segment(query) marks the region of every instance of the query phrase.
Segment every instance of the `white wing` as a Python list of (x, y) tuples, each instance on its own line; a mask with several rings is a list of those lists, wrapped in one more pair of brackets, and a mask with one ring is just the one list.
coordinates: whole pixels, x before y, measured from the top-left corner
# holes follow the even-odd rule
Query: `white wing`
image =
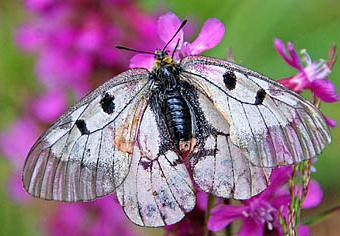
[(213, 127), (214, 130), (205, 138), (203, 147), (197, 147), (191, 158), (193, 169), (193, 177), (195, 181), (203, 191), (211, 193), (216, 196), (226, 198), (243, 199), (247, 199), (263, 191), (268, 185), (271, 172), (270, 168), (257, 167), (251, 164), (247, 157), (247, 150), (242, 149), (231, 142), (229, 134), (230, 128), (228, 123), (214, 106), (211, 100), (205, 94), (198, 92), (198, 101), (201, 110), (207, 122), (209, 127)]
[(193, 85), (210, 99), (215, 107), (229, 124), (230, 128), (230, 140), (233, 145), (247, 152), (244, 156), (257, 166), (270, 167), (295, 163), (303, 160), (315, 158), (331, 140), (328, 128), (321, 113), (310, 103), (300, 96), (277, 83), (259, 74), (229, 62), (205, 57), (195, 56), (183, 59), (181, 63), (182, 71), (182, 79), (187, 81)]
[(129, 174), (121, 186), (118, 187), (116, 191), (118, 199), (129, 219), (138, 225), (155, 227), (173, 224), (177, 222), (183, 218), (185, 214), (193, 209), (195, 205), (195, 195), (190, 177), (185, 166), (181, 161), (180, 157), (174, 152), (169, 150), (162, 150), (160, 143), (162, 136), (159, 132), (159, 128), (154, 114), (148, 106), (143, 116), (132, 156), (132, 161)]
[(32, 195), (40, 198), (67, 201), (73, 201), (90, 200), (110, 193), (121, 184), (127, 175), (131, 164), (131, 158), (129, 154), (132, 150), (139, 124), (140, 117), (146, 106), (150, 84), (148, 80), (148, 71), (144, 69), (135, 69), (123, 73), (115, 77), (92, 92), (70, 109), (51, 127), (43, 134), (32, 148), (26, 160), (23, 175), (24, 188)]

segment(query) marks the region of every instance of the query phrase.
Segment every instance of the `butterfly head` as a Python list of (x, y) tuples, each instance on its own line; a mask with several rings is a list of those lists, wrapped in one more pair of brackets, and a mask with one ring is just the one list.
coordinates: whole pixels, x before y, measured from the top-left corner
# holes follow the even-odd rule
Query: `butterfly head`
[(154, 68), (158, 69), (159, 68), (162, 66), (173, 63), (173, 61), (172, 57), (169, 56), (167, 51), (157, 49), (155, 52), (155, 61)]

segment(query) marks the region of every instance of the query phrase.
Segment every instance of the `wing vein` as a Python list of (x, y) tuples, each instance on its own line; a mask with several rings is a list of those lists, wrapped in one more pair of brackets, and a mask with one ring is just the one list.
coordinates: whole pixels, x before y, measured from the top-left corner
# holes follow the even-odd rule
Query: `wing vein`
[[(158, 205), (156, 200), (154, 196), (155, 205), (156, 205), (161, 217), (163, 224), (166, 225), (165, 218), (165, 216), (160, 209), (159, 205)], [(153, 180), (153, 174), (152, 170), (150, 170), (151, 174), (150, 173), (150, 177), (151, 189), (153, 193), (155, 190)], [(153, 166), (153, 163), (152, 164)]]
[(138, 196), (138, 189), (137, 182), (138, 184), (137, 178), (138, 180), (138, 174), (140, 165), (141, 157), (138, 162), (137, 167), (135, 178), (136, 184), (135, 183), (136, 189), (135, 194), (136, 198), (137, 210), (139, 216), (141, 220), (143, 225), (145, 225), (145, 220), (143, 216), (143, 214), (141, 214), (141, 209)]
[[(169, 184), (167, 179), (165, 177), (165, 182), (167, 183), (169, 190), (177, 204), (178, 204), (179, 208), (183, 213), (184, 215), (185, 213), (185, 211), (179, 203), (174, 194)], [(164, 172), (159, 162), (158, 161), (157, 159), (157, 164), (159, 165), (160, 171), (161, 171), (163, 176), (167, 176), (164, 173)], [(165, 155), (166, 154), (162, 154), (166, 159), (167, 159)], [(177, 189), (175, 186), (173, 187)]]
[(268, 107), (264, 105), (263, 106), (267, 108), (274, 117), (278, 123), (281, 131), (282, 131), (283, 137), (284, 138), (286, 142), (285, 141), (285, 146), (288, 147), (290, 153), (292, 158), (295, 159), (294, 154), (294, 150), (292, 146), (290, 144), (289, 139), (281, 123), (274, 112)]
[(144, 90), (147, 85), (151, 86), (153, 82), (148, 82), (140, 89), (139, 90), (129, 101), (120, 111), (113, 120), (103, 126), (102, 128), (91, 131), (90, 133), (93, 133), (101, 129), (103, 129), (109, 125), (117, 119), (120, 115), (126, 108), (127, 106), (131, 104), (134, 99), (143, 91), (144, 91)]
[[(274, 144), (272, 133), (269, 128), (266, 121), (265, 120), (261, 111), (257, 105), (257, 109), (263, 122), (264, 122), (265, 126), (268, 131), (268, 135), (270, 136), (271, 147), (272, 146), (274, 150), (274, 154), (276, 155), (273, 156), (273, 160), (275, 157), (275, 162), (276, 164), (278, 160), (277, 157), (277, 152), (276, 148)], [(265, 173), (264, 169), (262, 169), (263, 173)]]
[(103, 133), (103, 128), (101, 131), (100, 137), (101, 135), (100, 139), (99, 148), (97, 156), (96, 166), (94, 172), (95, 170), (94, 175), (94, 192), (96, 196), (98, 196), (97, 191), (97, 172), (99, 164), (99, 160), (101, 152), (102, 141)]
[[(82, 154), (81, 162), (79, 164), (79, 180), (77, 181), (78, 183), (79, 188), (81, 185), (82, 173), (83, 167), (82, 167), (83, 165), (84, 155), (86, 151), (87, 143), (88, 143), (89, 135), (87, 135), (87, 138), (84, 146), (84, 150)], [(80, 191), (81, 189), (79, 189), (79, 193), (81, 193), (81, 191)]]
[(203, 79), (207, 82), (213, 86), (217, 88), (228, 97), (233, 99), (241, 103), (251, 105), (255, 105), (257, 104), (246, 102), (244, 102), (234, 97), (229, 94), (223, 89), (219, 86), (211, 82), (211, 81), (204, 77), (198, 74), (193, 73), (188, 71), (182, 71), (185, 73), (193, 75), (199, 77)]
[(233, 183), (232, 189), (231, 192), (232, 197), (234, 197), (235, 189), (235, 180), (236, 182), (234, 170), (235, 169), (233, 157), (232, 155), (229, 141), (228, 136), (225, 136), (227, 142), (228, 150), (231, 161), (232, 167)]

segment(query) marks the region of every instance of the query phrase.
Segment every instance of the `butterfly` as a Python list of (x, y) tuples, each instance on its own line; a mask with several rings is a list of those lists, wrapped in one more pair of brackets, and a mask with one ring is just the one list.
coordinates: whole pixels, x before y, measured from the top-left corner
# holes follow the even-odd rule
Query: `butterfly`
[[(137, 225), (155, 227), (174, 224), (179, 221), (194, 208), (196, 187), (217, 197), (239, 199), (247, 199), (263, 191), (269, 184), (271, 169), (278, 166), (288, 165), (315, 158), (331, 140), (328, 126), (319, 110), (302, 97), (263, 75), (233, 63), (209, 57), (199, 56), (190, 56), (177, 61), (166, 50), (168, 43), (163, 49), (154, 51), (155, 65), (151, 71), (142, 68), (131, 69), (116, 76), (87, 95), (58, 119), (37, 141), (29, 153), (24, 166), (23, 177), (24, 189), (33, 196), (44, 199), (71, 202), (92, 200), (116, 192), (117, 198), (128, 218)], [(184, 25), (184, 21), (170, 42)]]

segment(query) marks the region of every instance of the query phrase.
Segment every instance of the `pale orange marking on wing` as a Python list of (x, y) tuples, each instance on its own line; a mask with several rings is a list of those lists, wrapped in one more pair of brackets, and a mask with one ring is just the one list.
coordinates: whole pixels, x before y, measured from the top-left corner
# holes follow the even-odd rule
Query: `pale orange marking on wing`
[(117, 128), (116, 136), (114, 137), (113, 144), (119, 151), (124, 152), (131, 154), (133, 153), (136, 138), (138, 129), (140, 124), (142, 114), (143, 114), (147, 100), (143, 97), (142, 97), (139, 103), (137, 103), (132, 109), (131, 107), (131, 112), (135, 112), (131, 121), (128, 120), (123, 123), (123, 125)]
[(190, 139), (192, 140), (184, 141), (180, 141), (178, 145), (178, 147), (181, 157), (184, 159), (192, 153), (196, 145), (196, 139), (194, 138)]
[(114, 138), (114, 145), (119, 151), (124, 152), (131, 154), (133, 153), (134, 141), (131, 141), (130, 138), (132, 137), (126, 138), (125, 139), (126, 133), (128, 133), (130, 129), (130, 125), (129, 123), (125, 123), (124, 125), (118, 128), (116, 134)]

